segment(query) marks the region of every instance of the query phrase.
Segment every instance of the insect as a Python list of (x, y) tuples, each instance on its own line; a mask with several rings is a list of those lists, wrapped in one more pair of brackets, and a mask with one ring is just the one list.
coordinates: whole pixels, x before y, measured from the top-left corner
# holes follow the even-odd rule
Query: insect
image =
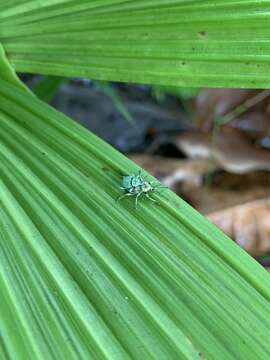
[(115, 201), (119, 201), (125, 197), (130, 196), (135, 196), (135, 209), (137, 209), (138, 205), (138, 200), (141, 195), (143, 195), (153, 202), (158, 202), (150, 196), (149, 193), (156, 191), (157, 188), (168, 188), (159, 184), (154, 185), (154, 181), (148, 181), (146, 176), (142, 176), (141, 170), (137, 175), (135, 174), (123, 176), (122, 181), (122, 185), (120, 188), (126, 192)]

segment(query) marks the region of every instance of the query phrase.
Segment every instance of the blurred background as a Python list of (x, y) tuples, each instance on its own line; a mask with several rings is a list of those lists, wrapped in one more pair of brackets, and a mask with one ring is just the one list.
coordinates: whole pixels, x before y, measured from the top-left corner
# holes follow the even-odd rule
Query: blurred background
[(20, 77), (39, 97), (84, 126), (113, 146), (160, 180), (213, 222), (270, 271), (270, 90), (172, 88), (131, 84), (101, 82), (84, 79), (70, 79), (47, 76), (31, 75), (24, 74)]

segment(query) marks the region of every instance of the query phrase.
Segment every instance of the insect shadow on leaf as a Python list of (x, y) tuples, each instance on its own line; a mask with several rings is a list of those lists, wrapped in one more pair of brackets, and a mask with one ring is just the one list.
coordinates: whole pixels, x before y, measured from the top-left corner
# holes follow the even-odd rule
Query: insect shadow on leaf
[(157, 200), (153, 199), (149, 194), (158, 190), (156, 189), (167, 188), (166, 186), (162, 186), (161, 184), (157, 184), (156, 185), (154, 181), (149, 181), (147, 180), (147, 176), (143, 175), (142, 174), (141, 169), (137, 174), (125, 175), (122, 179), (122, 186), (119, 188), (125, 191), (125, 193), (116, 199), (116, 202), (119, 202), (123, 198), (132, 196), (135, 197), (135, 209), (139, 208), (138, 207), (138, 203), (139, 197), (144, 196), (146, 197), (153, 202), (158, 203)]

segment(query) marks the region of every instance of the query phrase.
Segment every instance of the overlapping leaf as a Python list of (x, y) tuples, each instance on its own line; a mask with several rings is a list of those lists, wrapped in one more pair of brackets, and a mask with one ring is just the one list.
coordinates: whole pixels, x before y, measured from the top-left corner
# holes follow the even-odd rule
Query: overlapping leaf
[(169, 0), (112, 0), (80, 1), (76, 0), (30, 1), (22, 0), (18, 1), (2, 0), (0, 7), (0, 40), (3, 44), (9, 59), (17, 71), (32, 72), (65, 76), (77, 76), (105, 80), (127, 81), (178, 86), (213, 86), (262, 88), (269, 87), (270, 69), (269, 65), (270, 55), (269, 39), (270, 35), (270, 0), (250, 0)]

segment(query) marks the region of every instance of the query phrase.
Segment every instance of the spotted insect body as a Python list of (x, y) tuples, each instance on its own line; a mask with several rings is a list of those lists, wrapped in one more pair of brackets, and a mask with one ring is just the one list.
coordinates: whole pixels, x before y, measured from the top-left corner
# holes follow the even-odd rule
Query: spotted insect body
[(144, 184), (144, 180), (141, 175), (129, 175), (127, 176), (123, 176), (122, 183), (122, 188), (124, 189), (128, 189), (140, 186)]
[(118, 201), (122, 199), (127, 196), (135, 196), (135, 208), (137, 209), (139, 197), (143, 195), (147, 197), (150, 200), (154, 202), (158, 202), (156, 200), (151, 197), (150, 197), (149, 193), (156, 191), (157, 187), (158, 188), (164, 187), (159, 184), (154, 185), (154, 181), (148, 181), (145, 176), (141, 175), (141, 170), (137, 175), (135, 174), (123, 176), (122, 181), (122, 185), (120, 188), (126, 192), (118, 198), (117, 201)]

